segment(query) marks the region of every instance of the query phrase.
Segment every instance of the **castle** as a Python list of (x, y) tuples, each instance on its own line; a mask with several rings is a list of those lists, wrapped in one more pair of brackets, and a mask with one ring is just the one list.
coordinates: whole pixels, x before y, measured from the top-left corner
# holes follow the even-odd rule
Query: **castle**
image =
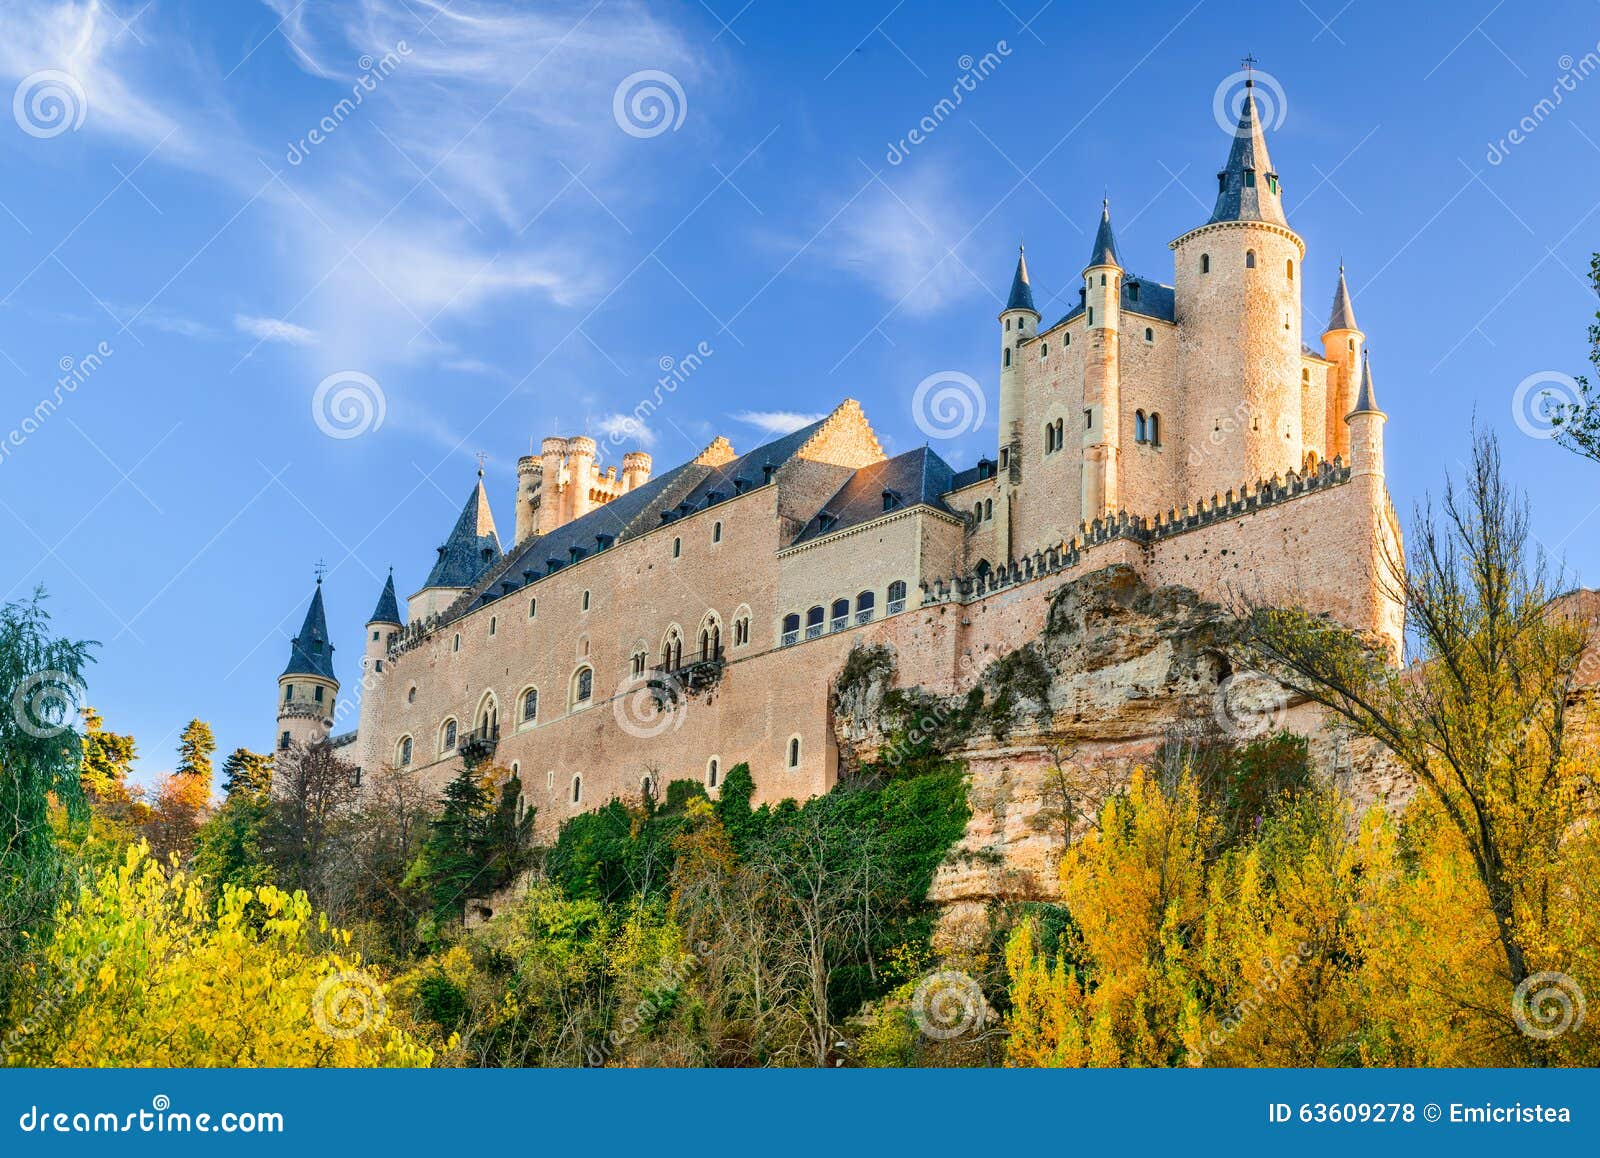
[(394, 767), (439, 787), (463, 765), (488, 760), (516, 771), (544, 833), (578, 812), (683, 778), (701, 781), (714, 794), (727, 768), (748, 762), (760, 802), (825, 793), (840, 773), (829, 698), (833, 678), (857, 643), (892, 646), (901, 682), (945, 695), (970, 688), (986, 665), (1038, 634), (1051, 594), (1069, 580), (1117, 563), (1132, 566), (1149, 585), (1180, 584), (1218, 601), (1237, 595), (1298, 604), (1368, 632), (1399, 656), (1403, 614), (1379, 580), (1386, 558), (1398, 558), (1402, 541), (1384, 481), (1384, 418), (1341, 267), (1319, 351), (1302, 343), (1303, 241), (1287, 221), (1253, 93), (1247, 89), (1210, 218), (1174, 240), (1172, 285), (1125, 268), (1105, 205), (1073, 309), (1045, 326), (1021, 254), (998, 325), (999, 446), (995, 455), (958, 471), (927, 446), (888, 458), (859, 406), (847, 399), (822, 420), (742, 454), (720, 436), (691, 460), (657, 476), (649, 455), (635, 451), (602, 472), (591, 438), (550, 439), (518, 463), (513, 542), (500, 540), (480, 476), (423, 583), (401, 608), (391, 574), (366, 628), (356, 730), (334, 735), (339, 693), (320, 582), (279, 683), (278, 748), (330, 738), (356, 768)]

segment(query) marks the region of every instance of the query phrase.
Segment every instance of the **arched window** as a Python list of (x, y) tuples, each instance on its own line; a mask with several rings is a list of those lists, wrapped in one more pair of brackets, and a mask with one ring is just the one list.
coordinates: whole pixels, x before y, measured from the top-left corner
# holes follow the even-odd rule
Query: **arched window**
[(660, 667), (668, 671), (678, 670), (682, 663), (682, 634), (676, 625), (669, 629), (662, 646)]
[(718, 658), (721, 652), (720, 623), (713, 617), (708, 617), (702, 624), (699, 634), (699, 661), (704, 662)]
[(581, 795), (582, 781), (581, 774), (573, 776), (571, 784), (571, 797), (572, 803), (576, 804), (581, 802)]
[(733, 624), (733, 645), (739, 647), (748, 645), (750, 641), (750, 614), (746, 608), (742, 607), (736, 611), (736, 617)]
[(713, 523), (712, 536), (712, 543), (719, 543), (722, 541), (723, 531), (723, 525), (721, 521), (717, 521)]
[(408, 689), (407, 696), (407, 700), (408, 704), (415, 703), (417, 689), (414, 684)]
[(986, 499), (984, 505), (984, 516), (985, 520), (990, 520), (993, 516), (993, 506), (992, 499)]
[(974, 522), (981, 522), (982, 520), (983, 511), (982, 502), (976, 503), (974, 509)]
[(906, 598), (907, 586), (904, 581), (897, 580), (890, 583), (887, 590), (887, 613), (893, 615), (904, 610)]
[(1245, 258), (1245, 267), (1252, 270), (1256, 265), (1256, 256), (1254, 250), (1247, 250)]
[(1310, 372), (1309, 368), (1302, 368), (1302, 386), (1310, 386)]
[(825, 610), (820, 604), (809, 608), (806, 617), (806, 639), (812, 639), (820, 637), (823, 633)]
[(581, 611), (586, 612), (591, 608), (591, 592), (587, 589), (582, 591), (581, 600)]
[(592, 699), (593, 689), (593, 669), (586, 665), (579, 668), (574, 674), (572, 681), (572, 696), (571, 701), (574, 708), (586, 704)]
[(287, 703), (292, 701), (293, 697), (293, 684), (289, 684), (285, 686), (284, 701)]
[(488, 629), (488, 635), (492, 637), (496, 635), (497, 631), (497, 616), (491, 616)]
[(837, 599), (832, 603), (830, 611), (830, 631), (835, 632), (843, 630), (849, 625), (850, 603), (849, 599)]
[(675, 559), (681, 557), (681, 537), (675, 537), (672, 542), (672, 557)]
[(455, 632), (453, 639), (452, 652), (459, 652), (460, 648), (460, 634)]
[(1064, 447), (1064, 420), (1059, 418), (1054, 422), (1055, 438), (1055, 443), (1058, 450)]
[(400, 740), (397, 750), (396, 762), (398, 766), (403, 768), (411, 766), (413, 758), (413, 740), (411, 736), (407, 735)]
[(1144, 331), (1144, 341), (1147, 343), (1153, 343), (1153, 328), (1147, 326)]
[(1054, 449), (1053, 443), (1054, 435), (1053, 424), (1047, 422), (1044, 429), (1044, 450), (1046, 454), (1052, 453)]
[(474, 729), (480, 736), (491, 737), (498, 733), (498, 705), (497, 700), (493, 692), (488, 692), (482, 699), (475, 717)]
[(1011, 328), (1011, 318), (1006, 318), (1004, 324), (1004, 329), (1008, 332)]
[(524, 690), (521, 697), (520, 708), (520, 723), (527, 726), (531, 726), (537, 723), (538, 703), (538, 689), (530, 687)]
[(789, 646), (798, 642), (800, 629), (800, 617), (798, 613), (790, 613), (785, 616), (782, 622), (780, 641), (781, 646)]
[(1146, 418), (1143, 410), (1136, 410), (1135, 417), (1135, 439), (1136, 443), (1142, 443), (1146, 441)]
[(787, 767), (794, 770), (800, 766), (801, 756), (801, 740), (799, 736), (794, 736), (789, 739), (787, 747)]
[(1009, 367), (1011, 363), (1011, 352), (1009, 347), (1006, 347), (1003, 352), (1003, 364), (1005, 367)]
[(865, 624), (871, 621), (875, 607), (875, 594), (871, 591), (863, 591), (858, 593), (855, 602), (857, 624)]
[(708, 761), (706, 771), (706, 783), (709, 788), (714, 788), (718, 787), (720, 769), (719, 760), (717, 756), (712, 756)]
[(1041, 355), (1040, 353), (1041, 360), (1047, 358), (1048, 354), (1048, 343), (1041, 343)]
[(445, 721), (441, 728), (440, 739), (440, 753), (448, 753), (454, 750), (457, 744), (457, 734), (458, 730), (456, 720), (452, 718)]
[(1209, 254), (1202, 254), (1200, 258), (1200, 274), (1209, 274), (1210, 270), (1210, 263)]
[(1160, 422), (1158, 413), (1152, 412), (1149, 416), (1147, 429), (1148, 437), (1148, 441), (1153, 445), (1160, 446)]
[(529, 599), (528, 610), (528, 618), (531, 619), (536, 617), (536, 609), (537, 599)]
[(1294, 277), (1294, 263), (1293, 259), (1287, 259), (1286, 264), (1286, 270), (1287, 280), (1293, 281)]

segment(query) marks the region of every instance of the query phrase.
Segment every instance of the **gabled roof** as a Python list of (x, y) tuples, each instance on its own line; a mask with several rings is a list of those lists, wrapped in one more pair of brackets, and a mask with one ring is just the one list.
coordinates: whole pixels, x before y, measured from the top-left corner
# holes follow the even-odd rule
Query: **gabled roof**
[(921, 447), (892, 458), (877, 462), (855, 471), (849, 479), (809, 521), (792, 542), (798, 544), (865, 523), (890, 513), (922, 504), (952, 514), (940, 496), (950, 492), (955, 475), (949, 465), (928, 447)]
[(333, 646), (329, 640), (320, 578), (299, 633), (291, 642), (291, 655), (283, 675), (310, 675), (335, 680), (332, 662)]
[(1327, 326), (1325, 332), (1337, 330), (1360, 330), (1354, 318), (1353, 309), (1345, 278), (1343, 265), (1340, 264), (1338, 280)]
[(387, 578), (374, 611), (368, 622), (369, 624), (402, 624), (393, 578), (392, 571)]
[(478, 480), (445, 544), (438, 549), (438, 558), (424, 584), (424, 588), (468, 588), (501, 557), (501, 549), (480, 472)]
[[(1122, 313), (1135, 314), (1170, 322), (1175, 322), (1175, 288), (1157, 281), (1132, 274), (1124, 274), (1119, 299)], [(1080, 295), (1080, 300), (1071, 310), (1049, 328), (1053, 328), (1084, 313), (1085, 305)]]
[(1091, 256), (1086, 268), (1103, 265), (1122, 267), (1109, 217), (1108, 201), (1103, 200), (1102, 214), (1092, 248)]
[(1268, 153), (1254, 92), (1253, 81), (1247, 81), (1240, 117), (1225, 166), (1219, 174), (1219, 193), (1209, 223), (1232, 221), (1263, 221), (1287, 226), (1277, 186), (1277, 178)]
[(1005, 311), (1023, 309), (1037, 314), (1032, 293), (1024, 253), (1019, 245), (1019, 257)]

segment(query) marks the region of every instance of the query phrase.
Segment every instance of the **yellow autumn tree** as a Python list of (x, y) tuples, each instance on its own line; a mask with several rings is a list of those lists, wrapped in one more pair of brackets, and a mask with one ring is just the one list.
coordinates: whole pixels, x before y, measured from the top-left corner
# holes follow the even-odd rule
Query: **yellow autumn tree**
[(227, 887), (213, 909), (200, 880), (180, 872), (166, 870), (140, 845), (60, 908), (52, 938), (33, 961), (4, 1043), (5, 1061), (12, 1065), (193, 1067), (428, 1066), (433, 1050), (389, 1023), (384, 986), (354, 955), (344, 955), (349, 938), (315, 915), (303, 893)]

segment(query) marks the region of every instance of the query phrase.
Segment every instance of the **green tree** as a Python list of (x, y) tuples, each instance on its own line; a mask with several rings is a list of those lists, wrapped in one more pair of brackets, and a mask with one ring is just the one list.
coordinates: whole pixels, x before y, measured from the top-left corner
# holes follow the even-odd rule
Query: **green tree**
[(225, 797), (223, 804), (201, 826), (196, 839), (195, 869), (215, 891), (226, 885), (253, 888), (271, 882), (271, 871), (264, 862), (262, 840), (268, 819), (268, 796), (271, 772), (271, 758), (240, 747), (229, 755), (223, 765)]
[(429, 835), (406, 882), (428, 895), (436, 922), (445, 923), (462, 918), (466, 900), (498, 889), (527, 866), (532, 840), (533, 810), (521, 810), (521, 780), (492, 767), (485, 773), (465, 768), (445, 786), (440, 813), (431, 821)]
[(232, 798), (237, 791), (259, 796), (265, 795), (271, 785), (272, 757), (251, 751), (242, 747), (234, 750), (225, 760), (223, 766), (223, 789), (226, 796)]
[[(1600, 382), (1591, 384), (1587, 377), (1577, 377), (1576, 382), (1578, 397), (1570, 401), (1557, 402), (1552, 416), (1558, 443), (1577, 453), (1600, 463)], [(1596, 321), (1587, 329), (1590, 346), (1588, 358), (1600, 373), (1600, 311), (1596, 311)], [(1590, 282), (1593, 289), (1600, 295), (1600, 252), (1591, 258)]]
[(210, 725), (196, 718), (191, 720), (180, 736), (178, 774), (197, 777), (204, 780), (209, 786), (213, 773), (212, 757), (215, 751), (215, 740)]
[(82, 709), (83, 724), (81, 781), (91, 803), (129, 804), (132, 797), (126, 783), (136, 756), (135, 737), (105, 730), (103, 718), (94, 708), (86, 706)]

